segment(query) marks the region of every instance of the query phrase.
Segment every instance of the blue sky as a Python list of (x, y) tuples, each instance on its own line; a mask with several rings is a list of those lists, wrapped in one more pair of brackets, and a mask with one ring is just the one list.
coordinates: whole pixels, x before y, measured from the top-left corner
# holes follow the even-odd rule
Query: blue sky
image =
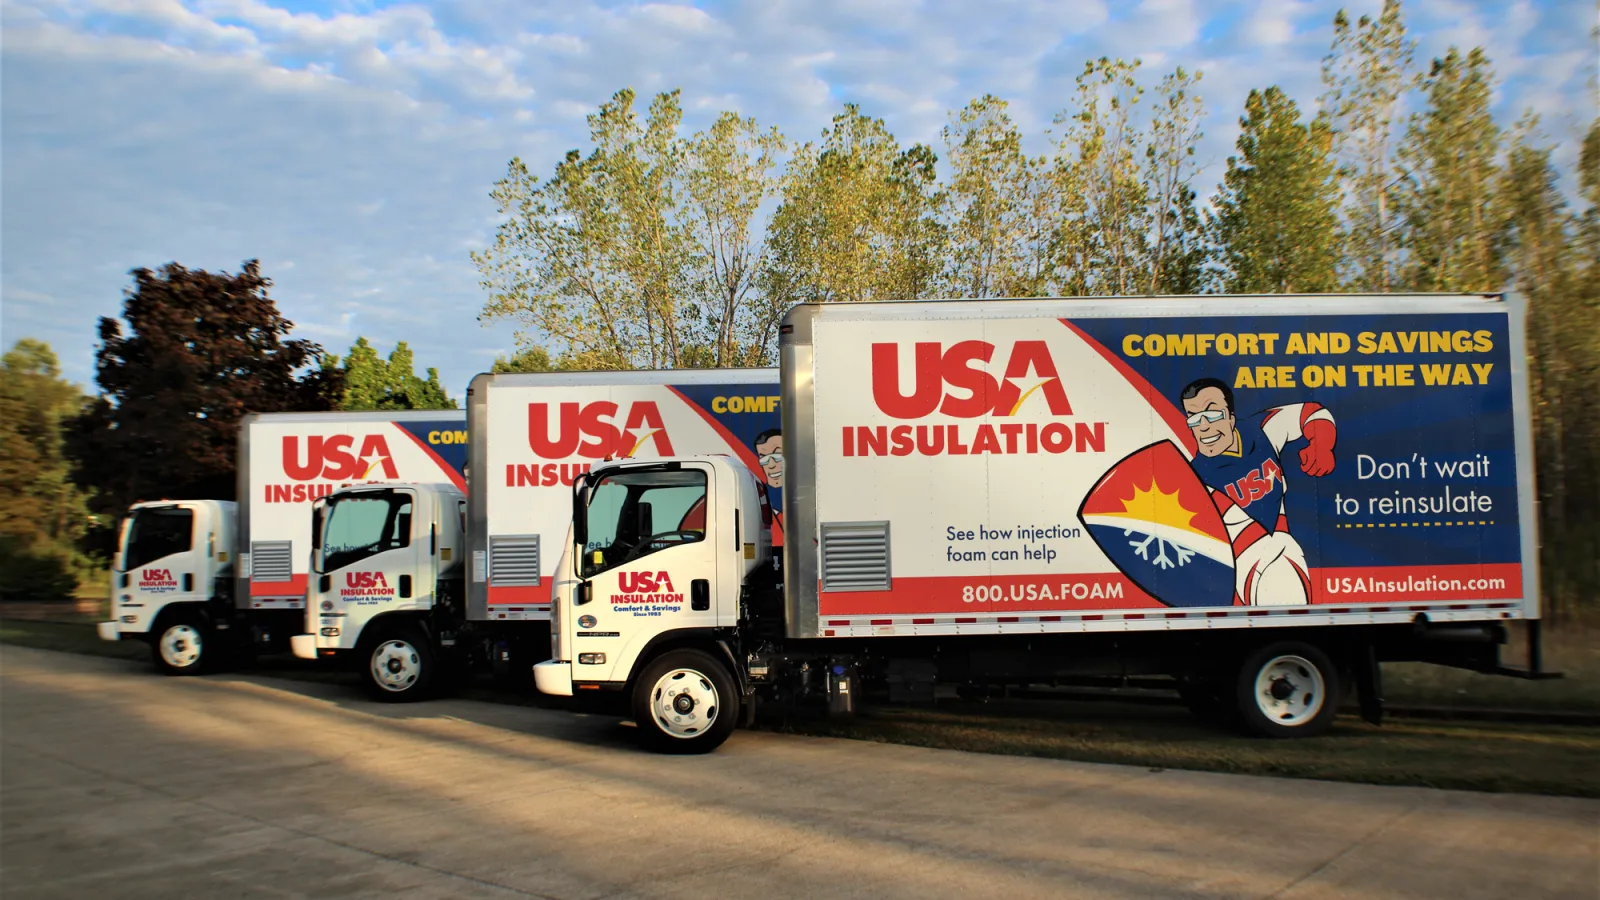
[[(1177, 65), (1201, 70), (1207, 111), (1198, 191), (1210, 196), (1237, 132), (1236, 121), (1248, 89), (1279, 83), (1307, 109), (1314, 105), (1334, 11), (1375, 12), (1380, 1), (1210, 0), (917, 2), (913, 0), (763, 0), (698, 4), (520, 0), (416, 3), (327, 0), (0, 0), (0, 343), (35, 336), (55, 346), (70, 379), (91, 383), (96, 320), (118, 312), (129, 269), (176, 260), (190, 267), (236, 271), (242, 260), (258, 257), (297, 333), (341, 354), (361, 334), (386, 351), (399, 339), (412, 343), (420, 366), (437, 365), (453, 395), (515, 342), (510, 322), (478, 323), (484, 296), (467, 253), (487, 246), (499, 217), (487, 193), (513, 155), (546, 174), (567, 149), (587, 146), (584, 115), (622, 86), (648, 93), (681, 86), (691, 129), (729, 108), (779, 127), (791, 140), (813, 140), (845, 101), (884, 119), (902, 142), (937, 142), (950, 111), (987, 92), (1006, 98), (1036, 153), (1085, 60), (1103, 55), (1142, 58), (1148, 85)], [(1409, 0), (1405, 11), (1423, 63), (1452, 45), (1488, 47), (1499, 77), (1495, 101), (1502, 122), (1532, 108), (1569, 172), (1580, 132), (1595, 115), (1596, 8), (1588, 3)]]

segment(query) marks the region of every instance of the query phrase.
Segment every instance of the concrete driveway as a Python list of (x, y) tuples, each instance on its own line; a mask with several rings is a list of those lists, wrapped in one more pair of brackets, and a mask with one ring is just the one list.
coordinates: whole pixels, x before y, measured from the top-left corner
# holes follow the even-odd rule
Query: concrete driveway
[(669, 758), (641, 754), (615, 720), (449, 699), (400, 708), (367, 703), (350, 687), (237, 675), (166, 679), (137, 664), (4, 646), (0, 652), (0, 888), (6, 898), (169, 897), (733, 898), (970, 897), (1583, 898), (1600, 896), (1600, 801), (1378, 787), (1095, 765), (743, 732), (710, 757)]

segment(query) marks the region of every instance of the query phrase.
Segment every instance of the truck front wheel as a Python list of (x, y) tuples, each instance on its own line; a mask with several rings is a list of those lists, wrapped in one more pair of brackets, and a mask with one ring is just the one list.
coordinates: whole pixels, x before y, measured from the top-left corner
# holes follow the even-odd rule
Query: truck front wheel
[(215, 649), (211, 647), (213, 635), (200, 616), (192, 613), (177, 612), (165, 617), (161, 626), (155, 633), (151, 642), (153, 659), (158, 670), (169, 675), (194, 675), (205, 671), (215, 653)]
[(1288, 641), (1268, 644), (1247, 657), (1238, 674), (1235, 694), (1243, 726), (1253, 734), (1275, 738), (1316, 736), (1326, 732), (1332, 726), (1339, 702), (1340, 678), (1338, 671), (1324, 652), (1311, 644)]
[(413, 625), (405, 624), (383, 628), (362, 655), (363, 679), (370, 697), (381, 702), (409, 702), (426, 698), (435, 678), (436, 659), (430, 644), (421, 630)]
[(709, 654), (699, 650), (681, 649), (667, 652), (646, 666), (635, 682), (633, 692), (634, 715), (643, 747), (656, 752), (682, 754), (706, 753), (720, 746), (737, 726), (739, 697), (732, 678), (726, 667)]

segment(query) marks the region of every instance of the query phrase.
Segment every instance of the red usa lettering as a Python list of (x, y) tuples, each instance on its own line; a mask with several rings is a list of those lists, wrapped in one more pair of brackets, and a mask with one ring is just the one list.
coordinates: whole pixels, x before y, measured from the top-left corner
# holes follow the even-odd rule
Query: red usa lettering
[(346, 572), (346, 580), (348, 587), (360, 588), (387, 587), (387, 582), (383, 572), (367, 571), (361, 572)]
[(620, 572), (618, 578), (618, 585), (620, 590), (624, 592), (634, 592), (648, 594), (660, 592), (673, 592), (673, 586), (669, 574), (665, 571), (652, 572), (643, 572)]
[(1072, 410), (1046, 341), (1015, 341), (1007, 351), (1003, 377), (998, 381), (983, 367), (995, 359), (997, 346), (986, 341), (968, 340), (953, 344), (947, 349), (939, 342), (917, 342), (912, 350), (914, 377), (911, 393), (905, 393), (900, 378), (900, 345), (895, 343), (874, 343), (871, 350), (872, 386), (875, 403), (884, 414), (899, 419), (918, 419), (936, 412), (956, 418), (975, 418), (987, 415), (1012, 416), (1035, 390), (1043, 394), (1052, 416), (1072, 415)]
[(647, 441), (651, 441), (658, 456), (672, 456), (673, 449), (657, 404), (651, 400), (631, 403), (620, 429), (616, 423), (621, 407), (607, 400), (585, 404), (566, 402), (560, 404), (556, 412), (555, 433), (552, 437), (551, 411), (547, 403), (530, 403), (528, 407), (528, 444), (534, 455), (546, 459), (562, 459), (578, 456), (592, 459), (633, 456)]
[(1228, 496), (1240, 507), (1247, 507), (1256, 500), (1272, 492), (1274, 482), (1282, 479), (1282, 470), (1275, 461), (1268, 459), (1259, 467), (1225, 487)]
[(359, 480), (368, 478), (380, 470), (385, 480), (399, 480), (398, 472), (384, 437), (378, 433), (364, 436), (356, 453), (356, 438), (347, 434), (307, 436), (302, 453), (300, 436), (284, 435), (282, 446), (282, 465), (286, 477), (298, 481), (307, 481), (319, 478), (331, 480)]

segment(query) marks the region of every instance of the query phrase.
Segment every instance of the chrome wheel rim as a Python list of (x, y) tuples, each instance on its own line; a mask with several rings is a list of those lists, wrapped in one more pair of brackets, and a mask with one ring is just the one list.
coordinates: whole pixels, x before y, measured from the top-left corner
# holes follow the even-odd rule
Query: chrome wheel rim
[(169, 666), (175, 669), (185, 669), (196, 665), (200, 660), (203, 650), (201, 632), (195, 627), (188, 624), (172, 625), (164, 631), (160, 639), (160, 651), (163, 661)]
[(374, 649), (371, 661), (371, 672), (374, 683), (386, 691), (398, 693), (408, 690), (416, 685), (422, 672), (422, 663), (419, 651), (405, 640), (392, 639), (381, 643)]
[(1326, 685), (1319, 669), (1305, 658), (1293, 654), (1272, 658), (1259, 670), (1255, 685), (1255, 698), (1259, 710), (1268, 720), (1280, 725), (1291, 727), (1302, 726), (1315, 719), (1322, 710), (1326, 699)]
[(686, 739), (701, 735), (713, 725), (720, 711), (718, 692), (710, 679), (696, 670), (678, 667), (659, 677), (651, 691), (651, 715), (662, 732), (675, 738)]

